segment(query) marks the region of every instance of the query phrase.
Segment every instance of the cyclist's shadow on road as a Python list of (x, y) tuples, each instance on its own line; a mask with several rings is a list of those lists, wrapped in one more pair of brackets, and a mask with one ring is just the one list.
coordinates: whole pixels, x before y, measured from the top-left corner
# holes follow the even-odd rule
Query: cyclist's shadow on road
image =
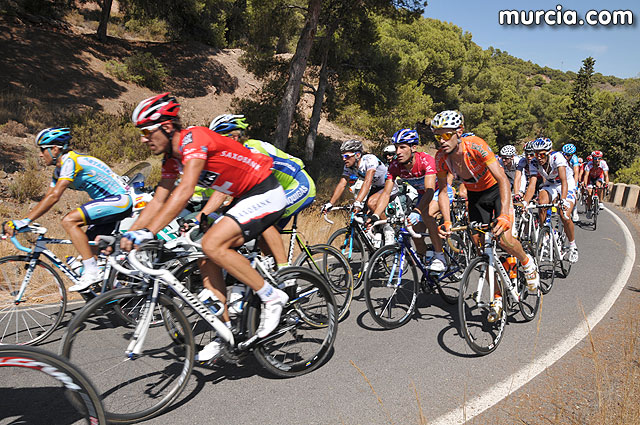
[[(67, 400), (63, 388), (46, 386), (37, 388), (0, 388), (0, 423), (21, 424), (32, 424), (53, 423), (57, 425), (74, 424), (85, 419)], [(23, 381), (20, 385), (27, 385)], [(10, 422), (4, 422), (6, 418)]]

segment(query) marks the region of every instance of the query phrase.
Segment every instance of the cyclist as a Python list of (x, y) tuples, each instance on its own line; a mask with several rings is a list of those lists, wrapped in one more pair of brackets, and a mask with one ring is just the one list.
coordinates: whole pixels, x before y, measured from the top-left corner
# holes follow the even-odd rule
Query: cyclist
[[(548, 203), (560, 199), (562, 211), (559, 215), (569, 242), (569, 259), (570, 263), (576, 263), (579, 257), (578, 250), (575, 240), (574, 224), (570, 218), (575, 204), (575, 185), (572, 172), (566, 171), (569, 167), (563, 153), (552, 151), (552, 141), (548, 138), (538, 138), (533, 142), (532, 146), (536, 153), (536, 157), (530, 164), (531, 178), (524, 201), (529, 202), (533, 197), (537, 180), (543, 180), (544, 182), (540, 189), (538, 197), (540, 203)], [(540, 223), (544, 223), (547, 211), (543, 208), (540, 212)]]
[[(571, 174), (576, 185), (575, 189), (576, 189), (575, 193), (577, 198), (579, 187), (580, 164), (579, 160), (576, 154), (576, 146), (570, 143), (562, 146), (562, 152), (568, 164), (567, 171), (568, 174)], [(573, 210), (572, 221), (576, 222), (580, 220), (579, 219), (577, 208), (578, 207), (574, 207)]]
[[(524, 155), (519, 160), (516, 166), (516, 171), (514, 179), (514, 200), (520, 201), (523, 197), (526, 191), (527, 184), (530, 178), (530, 172), (529, 165), (535, 156), (532, 146), (532, 141), (528, 141), (524, 146)], [(540, 185), (539, 181), (536, 190), (536, 194)], [(519, 190), (516, 192), (516, 187)]]
[[(507, 177), (512, 188), (513, 193), (515, 194), (519, 193), (520, 190), (524, 190), (523, 187), (515, 187), (515, 178), (517, 171), (517, 166), (521, 159), (521, 157), (517, 155), (516, 148), (512, 145), (504, 145), (500, 151), (500, 155), (498, 159), (499, 163), (502, 167)], [(522, 186), (525, 182), (521, 178), (519, 184)]]
[(387, 166), (387, 168), (396, 157), (396, 145), (392, 144), (387, 146), (383, 149), (383, 155), (384, 161)]
[[(278, 228), (283, 229), (293, 216), (311, 204), (315, 198), (316, 190), (314, 181), (304, 169), (304, 163), (299, 159), (282, 151), (269, 143), (254, 139), (248, 139), (245, 135), (245, 131), (248, 127), (244, 115), (222, 114), (213, 119), (209, 127), (213, 131), (231, 138), (242, 143), (252, 151), (270, 156), (273, 161), (272, 172), (285, 191), (287, 206), (284, 214), (277, 224)], [(283, 267), (288, 265), (285, 251), (281, 241), (280, 233), (275, 229), (263, 232), (262, 236), (272, 252), (278, 267)], [(220, 206), (222, 199), (218, 199), (205, 207), (203, 213), (207, 214), (213, 212)], [(224, 193), (218, 192), (224, 197)]]
[[(425, 224), (429, 232), (435, 255), (433, 261), (428, 265), (429, 270), (440, 272), (446, 270), (445, 257), (443, 251), (443, 243), (438, 232), (435, 216), (439, 210), (438, 203), (439, 188), (436, 183), (436, 170), (434, 158), (429, 153), (416, 151), (420, 142), (417, 130), (407, 129), (401, 129), (393, 135), (392, 140), (396, 148), (396, 159), (389, 165), (388, 174), (391, 179), (401, 178), (416, 189), (419, 195), (417, 204), (409, 215), (408, 219), (411, 225), (415, 227), (416, 231), (423, 232)], [(427, 252), (423, 238), (414, 239), (418, 253), (423, 255)], [(453, 198), (453, 189), (447, 184), (449, 203)], [(422, 220), (423, 224), (419, 224)]]
[[(62, 220), (62, 225), (82, 258), (83, 272), (79, 282), (68, 289), (72, 291), (82, 291), (103, 279), (102, 272), (99, 268), (89, 241), (94, 239), (98, 234), (111, 234), (119, 221), (131, 215), (133, 203), (125, 183), (103, 162), (95, 157), (78, 153), (70, 149), (69, 144), (72, 137), (69, 128), (53, 127), (40, 131), (35, 139), (36, 145), (40, 150), (40, 157), (47, 166), (55, 165), (52, 181), (44, 197), (27, 215), (25, 219), (6, 222), (3, 231), (13, 236), (14, 230), (20, 230), (49, 211), (59, 200), (66, 189), (80, 190), (88, 193), (92, 200), (66, 215)], [(89, 226), (86, 233), (81, 229), (85, 224)]]
[[(286, 202), (284, 191), (270, 170), (273, 162), (269, 156), (255, 153), (234, 140), (216, 133), (205, 127), (190, 127), (183, 130), (179, 117), (180, 104), (168, 92), (142, 100), (132, 113), (132, 121), (141, 132), (141, 142), (147, 145), (154, 155), (164, 155), (161, 181), (157, 187), (153, 198), (121, 241), (121, 246), (125, 251), (146, 241), (154, 239), (156, 234), (178, 215), (194, 192), (195, 186), (209, 187), (233, 197), (233, 201), (224, 215), (217, 220), (206, 233), (201, 242), (204, 254), (210, 259), (202, 269), (203, 283), (225, 306), (222, 318), (227, 326), (231, 326), (226, 301), (226, 288), (222, 273), (222, 266), (233, 276), (256, 292), (263, 303), (260, 323), (257, 333), (258, 338), (264, 338), (277, 327), (283, 307), (288, 300), (288, 296), (282, 291), (271, 286), (251, 266), (248, 260), (233, 249), (254, 238), (280, 219), (285, 210)], [(208, 361), (207, 347), (211, 347), (219, 352), (220, 342), (215, 339), (197, 355), (197, 361)]]
[[(586, 199), (587, 209), (587, 218), (591, 219), (592, 215), (591, 210), (591, 198), (594, 186), (597, 194), (602, 201), (604, 198), (604, 193), (603, 193), (605, 186), (608, 190), (609, 180), (609, 167), (604, 159), (601, 151), (595, 151), (591, 153), (591, 161), (585, 166), (584, 171), (583, 181), (587, 189), (587, 195)], [(602, 202), (600, 202), (599, 206), (600, 210), (604, 208)]]
[[(495, 156), (485, 141), (471, 133), (463, 134), (464, 119), (460, 111), (446, 110), (437, 114), (431, 121), (431, 127), (435, 137), (439, 144), (439, 149), (436, 155), (437, 179), (440, 186), (446, 185), (447, 176), (450, 172), (465, 184), (468, 194), (468, 202), (469, 220), (489, 224), (495, 219), (496, 223), (493, 227), (493, 232), (499, 237), (502, 248), (510, 254), (516, 256), (523, 266), (529, 291), (536, 292), (539, 286), (539, 275), (534, 259), (524, 251), (519, 241), (509, 232), (514, 221), (511, 191), (508, 179), (497, 161)], [(439, 228), (442, 237), (448, 237), (451, 233), (451, 218), (449, 204), (444, 198), (439, 198), (439, 205), (445, 221)], [(502, 294), (495, 294), (492, 309), (498, 318), (502, 312)], [(475, 233), (474, 238), (477, 245), (479, 242), (479, 235)]]
[[(374, 154), (363, 154), (363, 144), (360, 140), (351, 139), (342, 143), (340, 149), (344, 165), (342, 175), (329, 201), (322, 208), (323, 213), (331, 209), (341, 196), (349, 181), (354, 178), (365, 179), (353, 203), (353, 208), (355, 212), (363, 210), (365, 205), (379, 217), (387, 206), (390, 197), (395, 196), (397, 189), (393, 181), (387, 182), (387, 167)], [(382, 200), (387, 202), (379, 202), (384, 191), (386, 196)]]

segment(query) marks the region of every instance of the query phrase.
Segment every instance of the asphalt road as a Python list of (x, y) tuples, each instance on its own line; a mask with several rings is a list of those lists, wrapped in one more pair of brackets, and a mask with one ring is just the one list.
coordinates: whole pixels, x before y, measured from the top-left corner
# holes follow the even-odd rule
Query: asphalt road
[[(445, 305), (437, 295), (420, 295), (417, 315), (406, 326), (393, 330), (380, 330), (368, 315), (363, 297), (354, 298), (350, 313), (340, 324), (334, 351), (326, 364), (308, 375), (291, 379), (275, 379), (265, 374), (255, 362), (249, 361), (246, 366), (220, 365), (209, 367), (196, 367), (185, 392), (169, 411), (157, 418), (144, 422), (151, 424), (245, 423), (274, 424), (338, 424), (419, 423), (420, 410), (429, 422), (463, 405), (475, 397), (489, 391), (495, 385), (556, 346), (598, 306), (621, 268), (626, 250), (623, 231), (608, 211), (599, 216), (598, 228), (595, 232), (589, 227), (576, 226), (576, 236), (581, 259), (572, 269), (568, 279), (556, 279), (553, 290), (543, 298), (539, 317), (528, 323), (520, 323), (519, 313), (508, 323), (502, 343), (494, 353), (484, 357), (475, 357), (457, 331), (457, 306)], [(59, 330), (40, 347), (57, 352), (63, 332)], [(0, 396), (12, 389), (11, 375), (4, 371), (0, 376)], [(13, 408), (11, 416), (0, 408), (0, 424), (18, 416)], [(38, 387), (39, 383), (33, 380), (28, 386)], [(582, 214), (582, 222), (591, 223)]]

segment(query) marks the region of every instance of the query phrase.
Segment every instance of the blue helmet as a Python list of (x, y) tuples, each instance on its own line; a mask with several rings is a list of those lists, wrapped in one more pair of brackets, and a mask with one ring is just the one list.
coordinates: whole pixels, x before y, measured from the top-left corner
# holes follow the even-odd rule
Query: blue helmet
[(567, 144), (563, 145), (562, 150), (562, 152), (568, 155), (571, 155), (575, 153), (576, 151), (576, 147), (575, 145), (570, 143), (571, 144)]
[(538, 151), (551, 150), (553, 145), (552, 141), (548, 138), (537, 138), (532, 142), (532, 146), (533, 150)]
[(35, 139), (36, 145), (39, 148), (44, 148), (57, 146), (63, 148), (61, 149), (66, 150), (71, 139), (70, 129), (65, 127), (54, 127), (50, 128), (47, 128), (39, 132)]
[(392, 137), (392, 143), (395, 144), (405, 143), (410, 145), (419, 144), (419, 136), (416, 130), (408, 129), (401, 129), (395, 133)]

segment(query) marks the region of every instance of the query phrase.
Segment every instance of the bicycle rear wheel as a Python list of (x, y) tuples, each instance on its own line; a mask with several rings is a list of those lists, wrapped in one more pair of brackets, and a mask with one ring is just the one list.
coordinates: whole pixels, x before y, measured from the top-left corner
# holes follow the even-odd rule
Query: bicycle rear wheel
[(35, 267), (20, 301), (16, 301), (30, 264), (29, 256), (9, 256), (0, 259), (0, 344), (29, 345), (39, 343), (48, 337), (59, 325), (66, 310), (67, 297), (65, 288), (58, 273), (48, 264), (36, 258)]
[(555, 277), (555, 270), (557, 266), (557, 260), (553, 246), (552, 235), (548, 226), (543, 226), (540, 231), (538, 238), (538, 245), (536, 251), (536, 258), (539, 270), (540, 288), (543, 294), (547, 294), (551, 289), (553, 285)]
[(303, 251), (294, 262), (293, 265), (306, 268), (322, 276), (328, 284), (332, 292), (338, 308), (338, 320), (342, 320), (348, 312), (350, 307), (353, 295), (353, 275), (348, 262), (344, 256), (335, 248), (329, 245), (321, 244), (311, 246), (307, 246), (308, 252)]
[(167, 408), (180, 394), (186, 385), (193, 366), (194, 344), (189, 322), (182, 311), (164, 293), (158, 296), (155, 315), (161, 315), (170, 326), (149, 326), (142, 352), (137, 356), (127, 356), (126, 351), (136, 326), (127, 321), (117, 324), (111, 307), (117, 303), (140, 297), (140, 293), (130, 288), (110, 290), (88, 303), (71, 322), (64, 336), (61, 354), (68, 358), (92, 380), (102, 398), (108, 421), (115, 423), (130, 423), (145, 420), (157, 415)]
[(357, 289), (362, 283), (365, 273), (365, 268), (369, 256), (365, 244), (356, 233), (349, 228), (345, 227), (337, 230), (328, 239), (327, 244), (337, 248), (340, 252), (348, 261), (351, 267), (354, 283), (354, 288)]
[(517, 271), (518, 284), (517, 289), (521, 299), (518, 302), (520, 311), (525, 321), (531, 321), (536, 315), (539, 309), (540, 301), (542, 292), (540, 288), (534, 293), (528, 293), (526, 278), (524, 272), (524, 270), (520, 264)]
[[(333, 346), (338, 328), (337, 310), (333, 296), (328, 286), (320, 276), (303, 267), (288, 267), (277, 274), (278, 282), (286, 282), (287, 286), (282, 289), (289, 295), (289, 301), (283, 309), (279, 326), (269, 335), (260, 341), (254, 350), (255, 359), (267, 370), (278, 377), (290, 377), (302, 375), (311, 372), (324, 362)], [(248, 322), (249, 338), (256, 334), (260, 321), (260, 303), (251, 303), (248, 313)]]
[(106, 424), (105, 413), (96, 390), (86, 376), (65, 359), (55, 354), (33, 347), (9, 345), (2, 345), (0, 349), (0, 381), (11, 389), (8, 391), (1, 391), (0, 408), (3, 417), (20, 418), (10, 423), (42, 423), (45, 417), (47, 423), (74, 423), (83, 417), (88, 424)]
[[(458, 304), (460, 321), (460, 332), (464, 337), (468, 345), (476, 354), (485, 355), (494, 351), (502, 340), (507, 319), (506, 311), (502, 311), (494, 322), (489, 322), (489, 314), (492, 308), (489, 278), (489, 262), (487, 256), (481, 256), (473, 259), (467, 268), (461, 282)], [(502, 294), (504, 299), (508, 296), (497, 273), (494, 273), (494, 292)]]
[(367, 271), (364, 286), (365, 298), (368, 311), (376, 323), (386, 329), (392, 329), (403, 325), (409, 321), (413, 315), (416, 306), (419, 283), (416, 267), (410, 255), (399, 245), (387, 245), (376, 251), (372, 257)]
[(569, 260), (569, 251), (567, 237), (562, 224), (558, 228), (558, 235), (559, 241), (558, 246), (561, 251), (556, 253), (559, 259), (559, 264), (563, 277), (563, 278), (567, 278), (571, 270), (572, 264)]

